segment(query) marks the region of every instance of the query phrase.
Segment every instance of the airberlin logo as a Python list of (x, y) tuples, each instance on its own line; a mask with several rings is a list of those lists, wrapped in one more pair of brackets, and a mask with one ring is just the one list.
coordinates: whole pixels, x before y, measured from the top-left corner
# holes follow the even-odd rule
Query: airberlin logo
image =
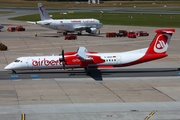
[(168, 43), (170, 39), (171, 36), (167, 34), (162, 34), (158, 36), (156, 42), (154, 46), (154, 51), (157, 53), (162, 53), (166, 51), (168, 47)]
[(62, 63), (58, 60), (60, 59), (56, 60), (47, 60), (46, 58), (42, 59), (38, 58), (37, 60), (32, 59), (32, 65), (35, 66), (53, 66), (62, 65)]

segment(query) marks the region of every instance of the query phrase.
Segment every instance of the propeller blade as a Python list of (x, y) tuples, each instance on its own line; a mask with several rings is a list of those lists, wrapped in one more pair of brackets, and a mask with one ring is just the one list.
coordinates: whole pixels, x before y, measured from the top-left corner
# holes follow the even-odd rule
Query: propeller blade
[(65, 61), (64, 54), (64, 50), (62, 50), (62, 61), (63, 69), (65, 69)]
[(64, 50), (62, 50), (62, 61), (65, 62), (64, 55)]

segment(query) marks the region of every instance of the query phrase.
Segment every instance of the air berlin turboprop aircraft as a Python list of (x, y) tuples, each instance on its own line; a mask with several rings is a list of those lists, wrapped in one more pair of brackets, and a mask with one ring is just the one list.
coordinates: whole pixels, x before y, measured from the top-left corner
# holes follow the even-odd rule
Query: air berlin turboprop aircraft
[(95, 19), (65, 19), (53, 20), (49, 15), (43, 6), (42, 3), (38, 3), (38, 7), (41, 19), (41, 21), (33, 22), (28, 21), (28, 23), (41, 25), (41, 26), (57, 30), (63, 31), (64, 36), (65, 35), (69, 32), (77, 32), (79, 36), (80, 35), (82, 34), (82, 31), (85, 31), (91, 34), (95, 34), (103, 25), (99, 20)]
[(167, 56), (166, 52), (168, 48), (172, 35), (175, 31), (175, 29), (160, 29), (155, 31), (157, 33), (155, 37), (149, 46), (150, 47), (129, 51), (125, 52), (105, 53), (90, 52), (84, 47), (79, 47), (77, 51), (78, 52), (64, 52), (64, 50), (62, 50), (62, 54), (58, 56), (45, 56), (25, 57), (21, 57), (16, 59), (16, 60), (5, 67), (5, 70), (12, 70), (12, 73), (16, 73), (16, 70), (31, 70), (52, 69), (57, 69), (78, 68), (85, 68), (86, 73), (87, 75), (89, 74), (88, 69), (93, 67), (96, 68), (106, 68), (121, 67), (133, 65), (162, 58)]

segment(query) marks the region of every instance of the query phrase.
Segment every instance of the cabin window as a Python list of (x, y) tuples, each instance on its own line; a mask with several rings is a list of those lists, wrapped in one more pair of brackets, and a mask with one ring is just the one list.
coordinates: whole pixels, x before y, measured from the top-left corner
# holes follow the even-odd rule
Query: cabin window
[(13, 62), (20, 62), (20, 60), (16, 60)]

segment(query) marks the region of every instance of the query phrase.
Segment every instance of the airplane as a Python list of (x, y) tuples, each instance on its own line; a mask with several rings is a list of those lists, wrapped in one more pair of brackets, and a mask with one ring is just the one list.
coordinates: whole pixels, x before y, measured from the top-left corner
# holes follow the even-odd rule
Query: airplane
[(41, 26), (53, 29), (60, 31), (63, 31), (63, 34), (66, 35), (69, 33), (67, 32), (77, 32), (78, 35), (82, 35), (82, 31), (85, 31), (91, 34), (96, 34), (99, 29), (103, 27), (103, 25), (99, 20), (95, 19), (63, 19), (55, 20), (50, 17), (46, 10), (43, 6), (42, 3), (38, 3), (38, 7), (41, 19), (41, 21), (34, 22), (28, 21), (26, 22), (28, 23), (41, 25)]
[(1, 23), (0, 26), (0, 32), (1, 30), (1, 29), (5, 28), (4, 27)]
[(90, 72), (87, 70), (90, 68), (105, 68), (122, 67), (129, 66), (146, 62), (166, 57), (167, 56), (166, 52), (168, 48), (172, 35), (175, 31), (175, 29), (159, 29), (157, 30), (156, 31), (156, 35), (149, 46), (149, 47), (140, 49), (123, 52), (107, 53), (101, 53), (89, 51), (84, 47), (79, 47), (77, 51), (71, 52), (64, 52), (64, 50), (62, 50), (62, 54), (58, 55), (48, 56), (40, 56), (24, 57), (20, 57), (18, 58), (13, 62), (8, 65), (3, 69), (7, 70), (12, 70), (12, 73), (16, 74), (16, 70), (33, 70), (54, 69), (67, 69), (80, 68), (84, 68), (87, 75), (90, 75)]

